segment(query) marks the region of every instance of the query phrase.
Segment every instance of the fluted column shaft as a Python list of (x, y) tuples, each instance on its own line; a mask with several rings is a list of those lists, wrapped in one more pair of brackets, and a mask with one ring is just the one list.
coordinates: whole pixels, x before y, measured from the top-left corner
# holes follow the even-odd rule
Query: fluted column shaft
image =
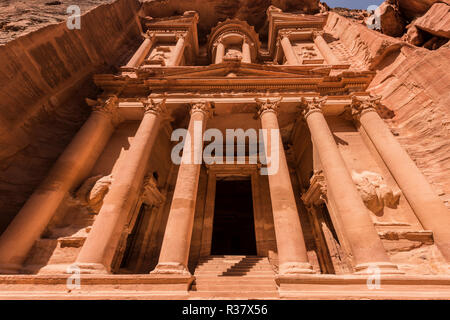
[(281, 38), (280, 42), (283, 49), (283, 51), (286, 57), (287, 63), (290, 65), (299, 65), (298, 59), (296, 54), (289, 39), (288, 35), (282, 35)]
[(250, 45), (246, 39), (244, 39), (242, 46), (242, 53), (243, 59), (242, 57), (242, 62), (247, 63), (251, 63), (251, 54)]
[(215, 64), (219, 64), (223, 62), (223, 60), (225, 53), (225, 46), (220, 40), (216, 45), (216, 51), (215, 60)]
[(164, 112), (164, 101), (158, 103), (150, 102), (151, 103), (144, 102), (145, 113), (143, 118), (127, 152), (118, 169), (115, 175), (109, 191), (105, 197), (102, 207), (99, 212), (90, 232), (76, 260), (76, 264), (80, 267), (83, 273), (105, 273), (110, 272), (111, 264), (118, 245), (123, 230), (128, 220), (129, 215), (136, 205), (147, 169), (148, 164), (153, 145), (158, 134), (162, 115), (160, 114)]
[(143, 62), (145, 58), (148, 54), (153, 45), (154, 39), (153, 37), (146, 36), (144, 40), (139, 48), (135, 53), (133, 56), (126, 65), (126, 67), (132, 68), (133, 67), (137, 67)]
[(0, 273), (14, 273), (18, 272), (29, 251), (45, 229), (50, 221), (57, 211), (68, 192), (75, 188), (85, 179), (92, 169), (114, 130), (114, 126), (119, 122), (117, 105), (118, 101), (117, 97), (112, 97), (101, 107), (96, 107), (90, 116), (58, 159), (46, 178), (34, 192), (7, 228), (0, 237)]
[(195, 210), (203, 147), (203, 133), (210, 110), (210, 103), (198, 103), (193, 105), (191, 112), (191, 116), (188, 128), (188, 135), (185, 141), (181, 163), (179, 169), (175, 188), (164, 236), (159, 259), (158, 264), (152, 274), (190, 274), (187, 267), (192, 233), (193, 229)]
[[(259, 113), (261, 121), (261, 126), (263, 130), (267, 130), (267, 139), (263, 142), (268, 153), (276, 149), (277, 155), (270, 154), (266, 154), (267, 159), (272, 158), (272, 161), (278, 161), (278, 170), (268, 175), (270, 193), (276, 238), (279, 263), (279, 274), (297, 274), (312, 273), (313, 271), (309, 263), (304, 239), (289, 171), (279, 130), (278, 120), (276, 112), (278, 102), (274, 102), (258, 100), (259, 108)], [(271, 135), (278, 131), (278, 140), (272, 141)], [(276, 143), (276, 146), (272, 146), (272, 142)], [(274, 158), (278, 156), (278, 160)]]
[(185, 36), (184, 34), (182, 35), (177, 35), (177, 42), (174, 50), (168, 62), (168, 66), (179, 66), (181, 62), (184, 53), (185, 47)]
[(314, 42), (323, 56), (327, 63), (333, 65), (337, 65), (341, 63), (330, 48), (327, 43), (324, 39), (321, 33), (316, 33), (312, 36), (314, 37)]
[(322, 112), (322, 106), (324, 99), (320, 100), (302, 101), (302, 106), (304, 109), (304, 115), (311, 134), (312, 141), (318, 152), (320, 158), (329, 192), (335, 200), (336, 208), (341, 218), (345, 234), (351, 247), (352, 252), (357, 272), (364, 273), (371, 266), (375, 266), (379, 268), (381, 273), (398, 273), (397, 266), (391, 263), (372, 221), (359, 193), (358, 192), (335, 141)]
[(424, 176), (406, 152), (392, 134), (385, 123), (377, 113), (375, 107), (379, 99), (359, 99), (354, 97), (352, 105), (354, 115), (361, 124), (389, 170), (401, 189), (405, 197), (415, 213), (424, 228), (433, 231), (434, 241), (447, 260), (450, 261), (450, 212), (438, 196), (437, 196)]

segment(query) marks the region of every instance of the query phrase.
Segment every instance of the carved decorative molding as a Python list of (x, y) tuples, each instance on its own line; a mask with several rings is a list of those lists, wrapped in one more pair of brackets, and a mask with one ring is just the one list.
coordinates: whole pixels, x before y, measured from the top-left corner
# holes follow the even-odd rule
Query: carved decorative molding
[(268, 112), (272, 112), (277, 113), (278, 107), (283, 98), (284, 97), (280, 97), (273, 100), (260, 98), (255, 98), (255, 100), (258, 106), (258, 110), (257, 113), (258, 117), (261, 117), (264, 113)]
[(348, 112), (355, 120), (359, 121), (360, 117), (364, 114), (368, 112), (377, 112), (377, 106), (380, 104), (381, 96), (359, 97), (355, 96), (352, 96), (352, 104), (346, 107), (346, 112)]
[(320, 171), (315, 171), (313, 175), (310, 180), (310, 187), (301, 197), (302, 200), (307, 207), (314, 206), (318, 206), (322, 204), (327, 202), (327, 186), (324, 175), (322, 170), (318, 170)]
[(144, 107), (144, 112), (147, 113), (152, 113), (156, 115), (164, 114), (168, 111), (166, 111), (166, 107), (165, 104), (166, 100), (165, 98), (161, 101), (156, 103), (153, 99), (148, 100), (146, 99), (140, 101), (143, 103)]
[(322, 98), (313, 98), (312, 100), (308, 100), (304, 98), (301, 99), (300, 104), (300, 108), (302, 112), (304, 119), (306, 119), (312, 114), (316, 112), (318, 112), (322, 113), (322, 110), (323, 106), (327, 100), (328, 97), (324, 97)]
[(196, 102), (191, 104), (191, 114), (195, 113), (196, 112), (200, 112), (204, 113), (207, 117), (212, 117), (213, 113), (212, 110), (211, 103), (207, 101), (203, 101), (199, 102)]

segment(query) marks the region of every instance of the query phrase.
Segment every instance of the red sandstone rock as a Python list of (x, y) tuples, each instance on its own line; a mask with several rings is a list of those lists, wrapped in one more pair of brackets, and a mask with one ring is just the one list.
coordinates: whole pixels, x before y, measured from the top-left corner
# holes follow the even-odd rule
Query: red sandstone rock
[(380, 7), (380, 11), (381, 29), (382, 33), (390, 36), (397, 37), (402, 36), (404, 31), (405, 23), (396, 5), (391, 4), (384, 2)]
[(412, 44), (416, 46), (420, 46), (424, 44), (424, 36), (422, 32), (414, 25), (410, 25), (407, 32), (402, 38), (402, 40)]
[(398, 5), (403, 15), (408, 19), (412, 19), (416, 17), (420, 16), (427, 12), (427, 11), (434, 3), (439, 2), (444, 2), (449, 0), (440, 1), (442, 0), (398, 0)]
[(445, 38), (450, 39), (450, 5), (443, 3), (436, 3), (428, 10), (426, 14), (416, 20), (414, 24), (416, 27), (429, 33), (436, 36)]

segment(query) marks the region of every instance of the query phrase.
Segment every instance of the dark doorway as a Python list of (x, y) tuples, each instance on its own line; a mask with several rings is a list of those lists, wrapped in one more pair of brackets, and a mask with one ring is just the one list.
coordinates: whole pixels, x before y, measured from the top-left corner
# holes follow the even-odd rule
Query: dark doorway
[(216, 184), (216, 191), (211, 253), (213, 255), (257, 255), (256, 246), (251, 183), (250, 179), (246, 180), (218, 180)]

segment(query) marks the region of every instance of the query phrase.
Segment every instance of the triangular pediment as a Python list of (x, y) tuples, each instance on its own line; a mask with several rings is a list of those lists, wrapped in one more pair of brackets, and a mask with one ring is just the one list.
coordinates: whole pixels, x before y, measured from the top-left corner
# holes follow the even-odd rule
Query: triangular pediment
[(153, 68), (144, 70), (141, 74), (144, 78), (148, 72), (152, 73), (153, 77), (171, 79), (179, 79), (181, 78), (186, 79), (213, 78), (211, 79), (224, 78), (249, 78), (260, 77), (262, 76), (271, 78), (302, 77), (323, 77), (329, 75), (331, 68), (327, 67), (295, 66), (275, 66), (251, 64), (236, 62), (224, 62), (224, 63), (198, 67), (179, 67), (170, 69), (166, 69), (160, 73), (160, 68)]

